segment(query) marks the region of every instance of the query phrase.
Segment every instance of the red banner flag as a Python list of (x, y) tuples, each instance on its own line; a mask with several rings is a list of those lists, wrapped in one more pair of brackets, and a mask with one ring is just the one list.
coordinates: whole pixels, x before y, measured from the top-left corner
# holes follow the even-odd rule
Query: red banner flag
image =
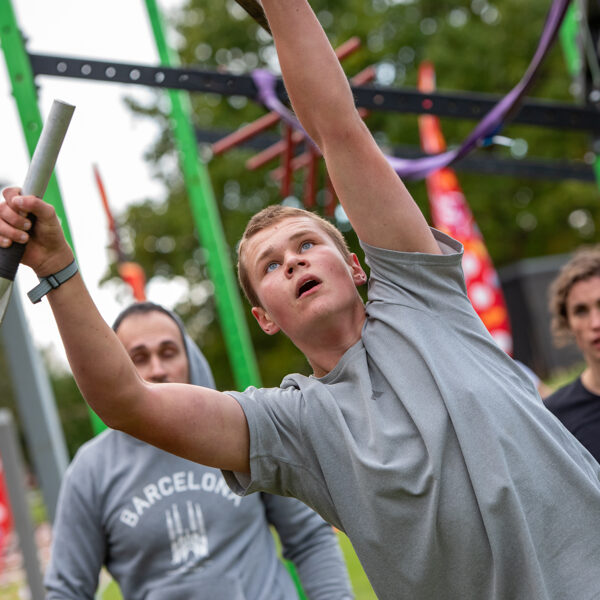
[[(512, 337), (508, 313), (498, 278), (485, 244), (453, 169), (446, 167), (427, 175), (426, 180), (433, 226), (451, 236), (462, 243), (464, 247), (464, 254), (462, 263), (468, 295), (476, 311), (499, 346), (509, 354), (512, 354)], [(436, 154), (447, 150), (438, 117), (426, 114), (418, 116), (421, 145), (427, 154)], [(424, 62), (419, 67), (419, 90), (425, 92), (432, 92), (435, 88), (435, 73), (432, 63)]]
[(112, 237), (112, 245), (116, 254), (118, 273), (122, 280), (130, 287), (135, 300), (140, 302), (146, 300), (146, 280), (143, 268), (138, 264), (134, 262), (128, 261), (121, 247), (119, 232), (117, 225), (111, 211), (107, 196), (100, 173), (97, 167), (93, 164), (93, 169), (94, 175), (105, 213), (107, 217), (109, 231)]
[(1, 457), (0, 460), (0, 572), (3, 566), (2, 561), (7, 541), (10, 534), (13, 528), (13, 521), (7, 486), (5, 480), (3, 467)]

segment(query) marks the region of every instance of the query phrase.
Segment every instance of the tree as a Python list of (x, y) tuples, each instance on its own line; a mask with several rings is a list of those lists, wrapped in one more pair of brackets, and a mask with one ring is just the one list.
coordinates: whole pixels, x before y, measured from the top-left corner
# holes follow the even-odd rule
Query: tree
[(94, 433), (91, 422), (88, 407), (83, 398), (71, 373), (50, 368), (49, 373), (50, 378), (59, 418), (70, 458), (72, 458), (81, 445), (93, 437)]

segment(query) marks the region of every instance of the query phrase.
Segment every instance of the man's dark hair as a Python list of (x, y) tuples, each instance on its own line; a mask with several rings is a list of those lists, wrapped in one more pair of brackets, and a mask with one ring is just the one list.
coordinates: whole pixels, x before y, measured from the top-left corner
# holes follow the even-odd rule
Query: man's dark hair
[(142, 302), (137, 302), (132, 304), (123, 310), (116, 318), (112, 326), (113, 331), (117, 332), (118, 329), (122, 322), (128, 317), (132, 315), (145, 314), (152, 312), (159, 312), (164, 314), (176, 322), (176, 323), (181, 330), (181, 325), (173, 318), (173, 314), (162, 306), (149, 301)]

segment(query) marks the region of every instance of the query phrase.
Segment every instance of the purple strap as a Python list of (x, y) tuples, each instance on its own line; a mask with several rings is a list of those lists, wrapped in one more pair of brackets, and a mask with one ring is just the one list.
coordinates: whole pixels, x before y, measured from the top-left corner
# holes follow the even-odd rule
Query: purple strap
[(293, 112), (288, 109), (279, 99), (276, 93), (276, 78), (274, 74), (264, 69), (256, 69), (251, 74), (258, 91), (257, 96), (257, 100), (270, 110), (278, 113), (282, 121), (289, 125), (296, 130), (300, 131), (314, 148), (318, 150), (317, 146), (310, 136), (306, 132)]
[[(501, 100), (490, 111), (476, 126), (459, 148), (436, 155), (415, 159), (404, 159), (387, 156), (388, 160), (399, 176), (409, 179), (422, 179), (430, 173), (462, 158), (474, 148), (479, 142), (498, 130), (516, 109), (532, 82), (543, 59), (552, 45), (571, 0), (554, 0), (549, 12), (536, 52), (524, 75), (517, 85)], [(257, 99), (270, 110), (277, 112), (283, 121), (302, 132), (313, 146), (317, 147), (304, 130), (295, 115), (280, 102), (275, 91), (276, 77), (268, 71), (261, 69), (253, 71), (252, 76), (258, 90)]]

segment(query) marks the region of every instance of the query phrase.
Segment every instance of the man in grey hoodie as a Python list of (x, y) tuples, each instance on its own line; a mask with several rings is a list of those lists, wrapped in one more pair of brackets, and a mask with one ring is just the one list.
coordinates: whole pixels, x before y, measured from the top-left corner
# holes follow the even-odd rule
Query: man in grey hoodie
[[(100, 571), (105, 564), (128, 600), (144, 599), (283, 600), (298, 597), (292, 580), (278, 556), (269, 525), (273, 525), (279, 534), (284, 556), (295, 564), (304, 590), (310, 600), (339, 600), (353, 598), (345, 565), (332, 528), (304, 504), (295, 499), (263, 494), (241, 498), (229, 490), (220, 471), (169, 454), (119, 431), (107, 430), (80, 448), (63, 481), (53, 535), (51, 560), (45, 581), (49, 599), (93, 600)], [(185, 332), (178, 316), (158, 305), (146, 302), (132, 305), (120, 314), (113, 327), (143, 379), (154, 383), (179, 382), (214, 388), (214, 381), (206, 358)]]

